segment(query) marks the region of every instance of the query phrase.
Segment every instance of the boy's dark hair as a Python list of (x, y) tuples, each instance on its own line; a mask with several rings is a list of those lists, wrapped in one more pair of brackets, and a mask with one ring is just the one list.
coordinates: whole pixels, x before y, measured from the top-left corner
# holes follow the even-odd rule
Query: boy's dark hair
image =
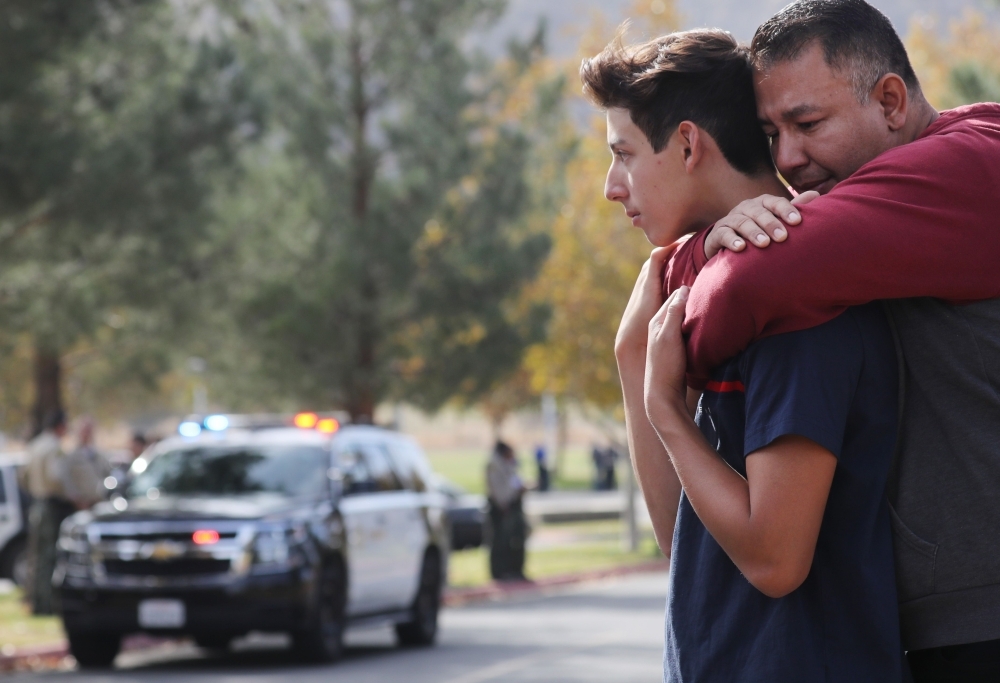
[(711, 135), (732, 167), (748, 175), (773, 169), (768, 142), (758, 123), (749, 54), (728, 32), (716, 29), (699, 29), (670, 34), (641, 44), (625, 46), (622, 40), (623, 31), (597, 56), (583, 61), (580, 72), (585, 94), (601, 108), (623, 108), (629, 111), (632, 120), (646, 136), (655, 152), (661, 151), (681, 121), (690, 120)]
[(846, 72), (858, 100), (863, 103), (867, 102), (872, 88), (885, 74), (894, 73), (901, 77), (911, 92), (920, 93), (920, 86), (903, 44), (888, 18), (877, 9), (863, 0), (800, 0), (787, 6), (759, 27), (751, 43), (751, 57), (755, 66), (765, 70), (778, 63), (794, 59), (815, 40), (820, 42), (827, 65)]

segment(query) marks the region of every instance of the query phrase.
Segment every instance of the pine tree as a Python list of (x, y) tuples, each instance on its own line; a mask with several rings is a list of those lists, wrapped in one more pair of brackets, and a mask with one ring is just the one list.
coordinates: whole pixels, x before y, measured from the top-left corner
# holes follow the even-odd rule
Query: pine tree
[(496, 16), (503, 4), (486, 0), (428, 0), (410, 3), (382, 0), (279, 5), (280, 12), (258, 15), (254, 46), (272, 107), (268, 140), (249, 157), (262, 183), (270, 174), (285, 190), (270, 196), (230, 197), (232, 228), (251, 234), (238, 261), (258, 266), (237, 276), (241, 329), (259, 373), (276, 393), (304, 405), (344, 407), (357, 422), (371, 421), (376, 404), (388, 398), (405, 398), (432, 409), (457, 393), (480, 394), (497, 375), (515, 370), (525, 347), (541, 336), (544, 309), (513, 310), (518, 291), (535, 275), (547, 253), (548, 237), (521, 221), (530, 200), (524, 177), (531, 146), (521, 122), (501, 121), (504, 82), (491, 73), (488, 62), (469, 56), (464, 43), (473, 30)]
[(36, 433), (45, 415), (63, 407), (63, 352), (108, 327), (109, 316), (132, 308), (139, 318), (157, 317), (159, 332), (167, 332), (185, 318), (184, 290), (199, 278), (198, 247), (206, 225), (211, 179), (247, 110), (241, 108), (239, 75), (224, 46), (183, 34), (186, 27), (168, 3), (136, 0), (63, 2), (27, 0), (5, 4), (0, 13), (0, 84), (0, 229), (0, 326), (8, 339), (26, 335), (34, 348), (35, 400), (30, 420)]

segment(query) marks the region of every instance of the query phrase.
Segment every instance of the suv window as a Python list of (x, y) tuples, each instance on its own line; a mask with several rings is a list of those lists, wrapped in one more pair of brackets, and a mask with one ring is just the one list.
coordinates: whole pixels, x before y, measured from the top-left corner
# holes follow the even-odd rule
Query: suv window
[(348, 447), (339, 453), (337, 459), (343, 478), (343, 490), (345, 494), (363, 493), (375, 491), (376, 487), (360, 450), (353, 447)]
[(328, 453), (319, 447), (270, 445), (250, 446), (226, 446), (222, 445), (180, 448), (162, 453), (151, 459), (146, 469), (132, 480), (125, 493), (128, 498), (147, 497), (155, 499), (161, 495), (194, 496), (230, 496), (271, 494), (292, 497), (315, 497), (324, 494), (325, 480), (322, 474), (328, 466)]
[(429, 469), (420, 451), (412, 444), (400, 439), (394, 439), (388, 443), (388, 448), (394, 466), (404, 486), (411, 490), (422, 492), (428, 490)]
[(360, 444), (348, 444), (339, 454), (338, 458), (344, 479), (344, 490), (347, 494), (398, 490), (402, 487), (393, 469), (385, 449), (379, 445), (366, 443)]

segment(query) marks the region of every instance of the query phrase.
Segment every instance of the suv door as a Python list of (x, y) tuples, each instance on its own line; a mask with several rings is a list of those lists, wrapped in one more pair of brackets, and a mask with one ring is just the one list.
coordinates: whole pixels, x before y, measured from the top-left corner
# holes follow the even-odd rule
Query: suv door
[(386, 497), (385, 513), (389, 519), (389, 535), (391, 539), (389, 572), (385, 584), (386, 598), (393, 609), (408, 608), (415, 598), (419, 584), (423, 555), (429, 543), (430, 536), (424, 515), (425, 499), (425, 478), (412, 461), (397, 448), (397, 439), (390, 434), (376, 444), (401, 484), (399, 490)]
[(375, 495), (377, 487), (369, 469), (362, 450), (356, 443), (340, 444), (335, 451), (337, 464), (343, 476), (343, 493), (339, 507), (346, 528), (348, 577), (347, 613), (352, 616), (376, 611), (380, 566), (379, 527), (377, 518), (379, 514), (379, 501)]

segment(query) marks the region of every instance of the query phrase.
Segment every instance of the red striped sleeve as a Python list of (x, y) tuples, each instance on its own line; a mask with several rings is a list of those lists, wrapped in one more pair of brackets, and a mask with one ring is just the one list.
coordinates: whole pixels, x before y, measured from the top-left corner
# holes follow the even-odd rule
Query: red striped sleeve
[(705, 390), (718, 393), (737, 392), (745, 392), (744, 384), (740, 381), (710, 381), (705, 385)]

